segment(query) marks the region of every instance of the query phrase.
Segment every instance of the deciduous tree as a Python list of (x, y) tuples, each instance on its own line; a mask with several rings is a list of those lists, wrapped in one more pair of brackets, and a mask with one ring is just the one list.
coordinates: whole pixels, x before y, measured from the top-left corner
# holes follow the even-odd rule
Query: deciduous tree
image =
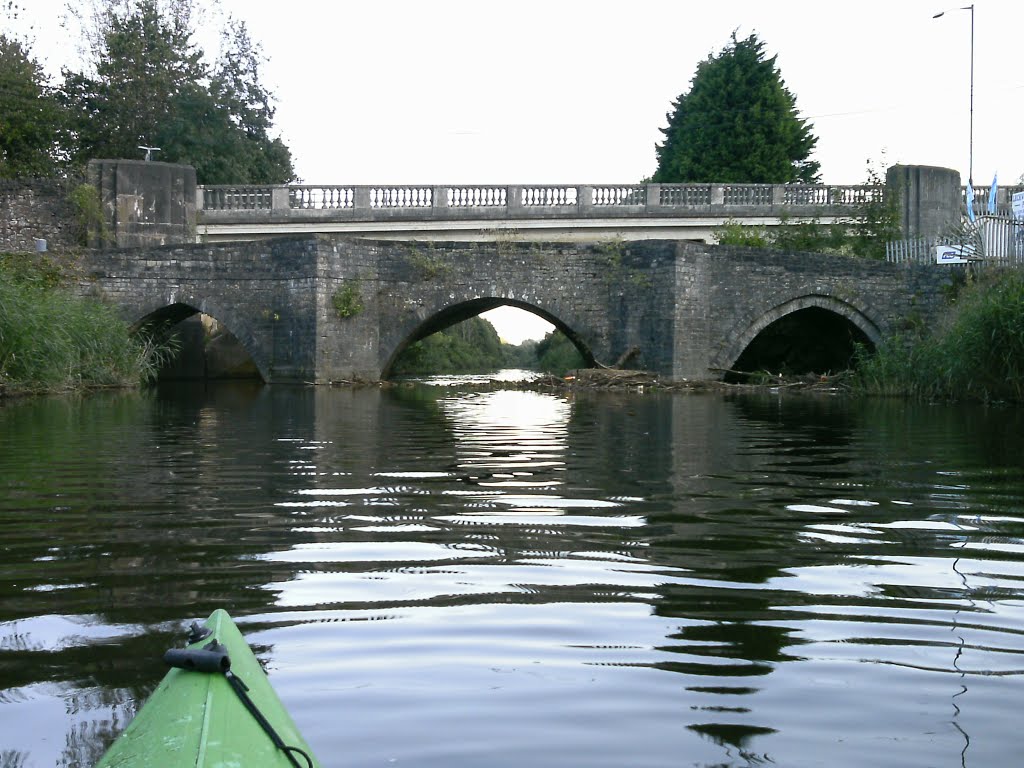
[(58, 138), (61, 122), (61, 109), (48, 85), (47, 79), (40, 65), (30, 54), (25, 44), (6, 34), (0, 32), (0, 177), (9, 178), (53, 175), (58, 163)]
[(192, 164), (201, 183), (282, 183), (295, 179), (290, 152), (281, 139), (272, 136), (274, 114), (272, 96), (260, 80), (261, 51), (249, 38), (245, 25), (229, 19), (222, 35), (225, 44), (220, 59), (211, 67), (194, 38), (192, 0), (99, 0), (88, 65), (78, 72), (66, 70), (63, 94), (71, 116), (72, 136), (70, 155), (80, 165), (95, 157), (139, 158), (141, 146), (159, 146), (159, 160)]

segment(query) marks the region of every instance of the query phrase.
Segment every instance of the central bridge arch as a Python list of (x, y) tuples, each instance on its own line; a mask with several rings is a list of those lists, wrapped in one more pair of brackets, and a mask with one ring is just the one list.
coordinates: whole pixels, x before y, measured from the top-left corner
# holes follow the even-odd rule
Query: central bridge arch
[(534, 314), (549, 323), (571, 340), (582, 356), (587, 367), (595, 366), (595, 359), (592, 351), (581, 335), (554, 314), (526, 301), (489, 296), (462, 301), (444, 307), (415, 326), (387, 357), (380, 377), (384, 379), (390, 378), (395, 362), (411, 344), (493, 309), (504, 306), (513, 307)]

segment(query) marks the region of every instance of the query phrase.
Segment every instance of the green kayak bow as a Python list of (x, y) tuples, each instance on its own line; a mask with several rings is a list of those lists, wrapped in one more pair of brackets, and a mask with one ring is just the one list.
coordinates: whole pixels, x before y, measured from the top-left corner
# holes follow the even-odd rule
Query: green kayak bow
[(168, 651), (164, 658), (172, 667), (153, 694), (98, 764), (96, 768), (140, 768), (147, 766), (166, 768), (210, 768), (236, 766), (251, 768), (320, 768), (314, 756), (272, 688), (261, 666), (227, 612), (217, 609), (203, 625), (193, 624), (187, 647)]

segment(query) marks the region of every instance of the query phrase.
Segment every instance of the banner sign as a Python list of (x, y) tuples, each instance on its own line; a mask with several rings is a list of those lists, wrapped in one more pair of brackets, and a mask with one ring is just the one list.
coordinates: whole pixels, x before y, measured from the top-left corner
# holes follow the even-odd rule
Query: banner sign
[(959, 245), (940, 245), (935, 247), (937, 264), (965, 264), (969, 262), (966, 256), (965, 249)]
[(1024, 219), (1024, 192), (1017, 192), (1012, 195), (1012, 207), (1013, 217), (1016, 219)]

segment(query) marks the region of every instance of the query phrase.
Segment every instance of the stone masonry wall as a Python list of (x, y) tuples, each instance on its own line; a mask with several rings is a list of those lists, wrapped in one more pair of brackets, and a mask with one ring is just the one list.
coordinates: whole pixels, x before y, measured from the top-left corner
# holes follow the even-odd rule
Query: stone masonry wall
[(169, 246), (145, 249), (117, 249), (89, 252), (82, 257), (85, 274), (80, 291), (104, 297), (120, 306), (129, 322), (178, 322), (198, 310), (219, 320), (250, 353), (264, 380), (280, 382), (314, 380), (316, 373), (317, 294), (316, 241), (310, 238), (210, 245)]
[(75, 219), (72, 207), (67, 199), (65, 182), (57, 179), (36, 179), (32, 180), (0, 180), (0, 250), (13, 251), (34, 251), (36, 239), (46, 239), (48, 248), (73, 245), (75, 240)]
[(376, 241), (318, 236), (228, 244), (172, 246), (90, 252), (84, 256), (87, 276), (82, 288), (117, 302), (131, 322), (178, 321), (198, 310), (219, 320), (247, 349), (267, 382), (329, 382), (385, 378), (396, 355), (409, 343), (496, 306), (510, 304), (534, 311), (567, 333), (593, 362), (653, 370), (676, 378), (719, 379), (760, 331), (790, 312), (816, 306), (843, 316), (875, 343), (910, 322), (933, 323), (945, 307), (945, 287), (954, 273), (932, 265), (897, 265), (847, 257), (726, 247), (670, 241), (612, 242), (589, 244), (500, 242), (482, 243), (432, 243)]
[[(672, 309), (671, 280), (651, 276), (659, 269), (667, 274), (674, 256), (671, 244), (651, 242), (630, 244), (612, 243), (589, 245), (523, 243), (397, 243), (323, 238), (322, 243), (320, 365), (327, 378), (385, 375), (395, 357), (407, 344), (495, 306), (510, 303), (536, 312), (569, 334), (593, 360), (609, 365), (635, 348), (631, 364), (659, 368), (670, 364), (671, 339), (665, 332)], [(364, 309), (355, 316), (339, 317), (331, 297), (345, 289), (357, 292)]]
[(932, 265), (893, 264), (850, 257), (810, 253), (787, 253), (769, 250), (682, 243), (678, 247), (676, 278), (677, 311), (675, 317), (676, 352), (673, 369), (674, 377), (699, 379), (720, 376), (722, 371), (729, 370), (758, 333), (787, 313), (811, 307), (826, 309), (846, 318), (875, 343), (912, 323), (933, 324), (946, 309), (946, 287), (954, 278), (953, 270)]

